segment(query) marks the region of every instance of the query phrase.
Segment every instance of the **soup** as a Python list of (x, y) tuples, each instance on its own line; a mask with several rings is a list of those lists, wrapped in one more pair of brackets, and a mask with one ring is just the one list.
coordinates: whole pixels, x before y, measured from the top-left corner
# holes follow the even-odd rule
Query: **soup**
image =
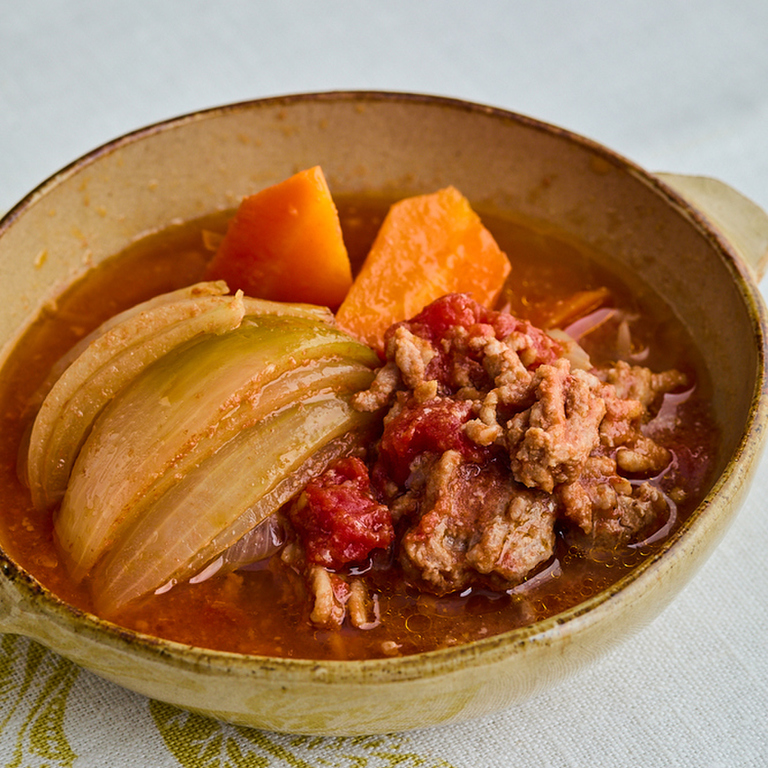
[[(640, 285), (627, 285), (608, 270), (603, 259), (555, 235), (486, 215), (482, 219), (512, 263), (512, 278), (500, 299), (500, 306), (537, 326), (568, 326), (594, 365), (622, 358), (657, 371), (677, 370), (682, 375), (664, 406), (654, 403), (654, 413), (684, 424), (667, 434), (673, 460), (665, 463), (653, 485), (664, 489), (672, 513), (646, 534), (609, 546), (583, 538), (577, 527), (559, 521), (553, 528), (552, 552), (518, 583), (506, 589), (491, 578), (468, 583), (453, 581), (425, 590), (422, 575), (409, 572), (387, 546), (341, 570), (345, 585), (363, 579), (375, 600), (371, 615), (357, 625), (317, 621), (306, 580), (283, 549), (247, 567), (177, 584), (145, 600), (131, 602), (109, 618), (116, 623), (147, 634), (207, 648), (273, 656), (351, 659), (411, 654), (462, 643), (522, 626), (558, 613), (603, 590), (655, 551), (666, 535), (682, 523), (706, 490), (715, 435), (707, 410), (707, 382), (689, 338), (669, 310)], [(72, 287), (32, 327), (5, 366), (0, 399), (3, 403), (2, 466), (5, 501), (2, 511), (2, 543), (12, 557), (63, 600), (85, 611), (96, 611), (87, 580), (74, 584), (54, 539), (52, 514), (34, 509), (28, 491), (17, 478), (16, 457), (27, 426), (29, 397), (61, 354), (106, 319), (144, 299), (200, 281), (211, 258), (211, 245), (224, 231), (231, 212), (174, 226), (144, 239), (97, 268)], [(388, 209), (388, 201), (363, 198), (337, 199), (345, 240), (353, 265), (358, 269)], [(574, 311), (572, 297), (586, 297), (586, 303)]]

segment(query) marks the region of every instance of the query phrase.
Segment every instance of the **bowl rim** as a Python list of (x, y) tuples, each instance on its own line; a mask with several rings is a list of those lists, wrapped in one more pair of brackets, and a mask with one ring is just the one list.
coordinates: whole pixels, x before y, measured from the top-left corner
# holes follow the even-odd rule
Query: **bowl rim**
[[(285, 678), (305, 679), (308, 675), (318, 683), (374, 681), (381, 682), (432, 677), (466, 667), (476, 661), (486, 663), (508, 657), (515, 651), (551, 642), (561, 636), (567, 627), (586, 627), (599, 621), (617, 601), (631, 599), (631, 593), (666, 569), (695, 542), (706, 521), (706, 511), (718, 506), (728, 494), (738, 494), (744, 487), (765, 445), (764, 425), (768, 418), (768, 320), (765, 306), (749, 268), (721, 232), (705, 216), (665, 182), (627, 158), (596, 141), (557, 125), (506, 109), (453, 97), (405, 91), (367, 90), (334, 90), (302, 92), (244, 100), (197, 110), (155, 122), (117, 136), (80, 156), (41, 182), (0, 218), (0, 238), (40, 197), (107, 154), (160, 133), (230, 113), (309, 102), (326, 103), (337, 102), (410, 103), (480, 114), (491, 118), (505, 120), (570, 141), (620, 167), (674, 206), (702, 234), (731, 271), (754, 330), (758, 363), (757, 376), (744, 431), (731, 458), (704, 499), (685, 522), (655, 552), (606, 589), (567, 610), (543, 620), (493, 636), (450, 647), (405, 656), (352, 660), (287, 658), (218, 651), (159, 638), (122, 627), (71, 605), (45, 587), (0, 548), (0, 576), (20, 586), (27, 599), (38, 603), (36, 613), (61, 626), (77, 624), (77, 634), (113, 648), (194, 668), (198, 672), (236, 669), (242, 674), (257, 676), (279, 672)], [(32, 632), (19, 631), (38, 641)]]

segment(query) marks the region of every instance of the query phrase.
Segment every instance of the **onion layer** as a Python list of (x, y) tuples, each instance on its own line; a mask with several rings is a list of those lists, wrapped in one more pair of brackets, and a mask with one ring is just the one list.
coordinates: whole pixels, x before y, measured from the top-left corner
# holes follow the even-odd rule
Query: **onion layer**
[(111, 318), (69, 350), (55, 365), (44, 383), (32, 399), (32, 407), (38, 409), (34, 423), (20, 453), (20, 474), (30, 488), (34, 507), (46, 509), (61, 501), (76, 457), (95, 419), (110, 400), (150, 364), (176, 347), (199, 335), (224, 333), (239, 326), (245, 315), (297, 316), (320, 322), (332, 323), (332, 315), (325, 307), (287, 304), (227, 294), (226, 282), (216, 281), (199, 284), (158, 296)]
[(30, 434), (27, 467), (27, 479), (35, 507), (42, 510), (61, 500), (75, 459), (96, 417), (112, 398), (145, 368), (171, 349), (201, 334), (221, 333), (239, 326), (245, 312), (241, 296), (207, 296), (199, 299), (187, 299), (158, 307), (136, 315), (114, 327), (96, 340), (68, 367), (54, 385), (42, 404)]
[(324, 469), (332, 459), (347, 453), (370, 423), (370, 416), (353, 410), (346, 399), (331, 391), (285, 409), (241, 432), (201, 465), (186, 475), (125, 531), (96, 568), (92, 581), (95, 602), (100, 612), (107, 617), (128, 602), (168, 584), (170, 580), (183, 581), (194, 575), (300, 491), (311, 477)]
[[(279, 314), (242, 315), (243, 311), (264, 309), (263, 303), (238, 297), (208, 296), (200, 301), (237, 302), (240, 320), (237, 328), (217, 328), (218, 333), (199, 333), (168, 348), (157, 340), (175, 332), (176, 320), (95, 365), (93, 346), (123, 325), (118, 324), (90, 344), (70, 365), (50, 393), (66, 391), (69, 396), (46, 416), (48, 446), (58, 446), (71, 464), (71, 471), (47, 473), (67, 489), (54, 520), (55, 536), (73, 577), (79, 581), (90, 573), (95, 600), (105, 614), (173, 579), (188, 579), (244, 536), (300, 490), (314, 473), (322, 471), (331, 459), (350, 452), (365, 439), (372, 416), (355, 411), (350, 404), (351, 395), (369, 386), (380, 361), (373, 351), (332, 326), (312, 308), (279, 305)], [(132, 376), (115, 368), (133, 353), (141, 364), (125, 363)], [(88, 414), (88, 430), (69, 415), (76, 411)], [(49, 499), (54, 495), (50, 484), (40, 493)], [(173, 303), (149, 311), (165, 313)], [(140, 312), (124, 321), (134, 323)]]

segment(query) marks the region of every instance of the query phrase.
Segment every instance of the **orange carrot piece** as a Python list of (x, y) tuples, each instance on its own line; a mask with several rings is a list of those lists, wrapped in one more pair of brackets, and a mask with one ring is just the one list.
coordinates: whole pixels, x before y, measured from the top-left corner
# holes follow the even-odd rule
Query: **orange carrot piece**
[(337, 210), (321, 168), (316, 165), (242, 200), (206, 272), (206, 279), (225, 279), (232, 291), (242, 289), (246, 295), (273, 300), (317, 304), (337, 308), (342, 301), (352, 282), (350, 262), (343, 238)]
[(606, 286), (601, 288), (580, 291), (545, 305), (539, 312), (535, 313), (535, 321), (531, 318), (532, 322), (539, 327), (546, 329), (558, 328), (563, 329), (575, 321), (600, 308), (610, 297), (610, 291)]
[(469, 293), (477, 302), (490, 307), (496, 302), (510, 269), (510, 263), (465, 197), (453, 187), (449, 186), (434, 193), (407, 198), (393, 205), (387, 214), (361, 270), (335, 316), (339, 327), (378, 350), (382, 350), (384, 332), (393, 323), (412, 317), (428, 304), (446, 293), (458, 292)]

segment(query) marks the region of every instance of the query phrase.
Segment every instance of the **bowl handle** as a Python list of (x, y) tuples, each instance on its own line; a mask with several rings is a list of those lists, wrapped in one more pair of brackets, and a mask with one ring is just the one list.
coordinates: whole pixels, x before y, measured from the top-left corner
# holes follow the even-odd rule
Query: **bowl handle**
[(728, 185), (716, 179), (700, 176), (683, 175), (668, 173), (657, 173), (656, 176), (684, 198), (708, 218), (714, 226), (722, 232), (750, 269), (758, 282), (763, 276), (768, 266), (768, 214), (752, 201)]

